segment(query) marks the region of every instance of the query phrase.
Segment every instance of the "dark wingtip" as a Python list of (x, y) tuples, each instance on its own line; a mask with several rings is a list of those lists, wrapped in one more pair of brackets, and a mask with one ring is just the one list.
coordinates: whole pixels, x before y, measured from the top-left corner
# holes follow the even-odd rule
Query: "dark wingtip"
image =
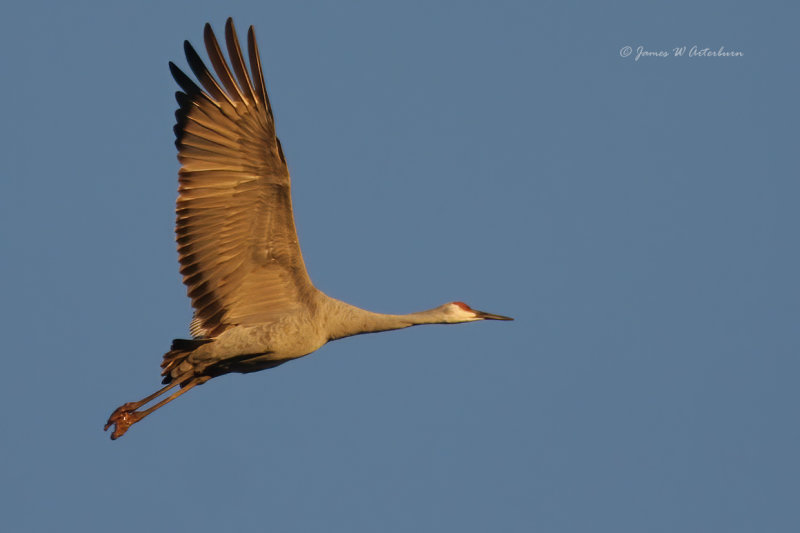
[(217, 40), (215, 35), (212, 27), (210, 23), (206, 23), (204, 27), (204, 41), (208, 42), (209, 39)]
[(174, 62), (170, 61), (168, 62), (169, 66), (170, 72), (172, 75), (176, 80), (177, 82), (177, 78), (183, 76), (185, 77), (185, 75), (181, 70)]
[(172, 62), (170, 60), (169, 65), (170, 71), (174, 79), (183, 90), (186, 93), (190, 95), (197, 94), (202, 92), (198, 85), (191, 80), (183, 71)]

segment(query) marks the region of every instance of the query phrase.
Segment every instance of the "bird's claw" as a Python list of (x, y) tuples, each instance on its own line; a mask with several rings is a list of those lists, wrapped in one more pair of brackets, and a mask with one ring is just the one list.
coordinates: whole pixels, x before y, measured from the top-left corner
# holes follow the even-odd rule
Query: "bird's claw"
[(119, 407), (112, 413), (104, 427), (104, 431), (107, 431), (113, 424), (115, 427), (111, 435), (111, 440), (115, 440), (125, 434), (131, 425), (142, 419), (142, 414), (135, 411), (140, 406), (134, 402), (130, 402)]

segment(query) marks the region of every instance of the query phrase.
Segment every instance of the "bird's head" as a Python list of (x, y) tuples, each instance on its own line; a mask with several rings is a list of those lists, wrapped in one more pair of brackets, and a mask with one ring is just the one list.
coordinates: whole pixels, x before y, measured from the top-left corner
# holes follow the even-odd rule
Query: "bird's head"
[(449, 302), (440, 307), (447, 323), (458, 323), (482, 320), (502, 320), (509, 321), (514, 319), (506, 316), (493, 314), (473, 309), (463, 302)]

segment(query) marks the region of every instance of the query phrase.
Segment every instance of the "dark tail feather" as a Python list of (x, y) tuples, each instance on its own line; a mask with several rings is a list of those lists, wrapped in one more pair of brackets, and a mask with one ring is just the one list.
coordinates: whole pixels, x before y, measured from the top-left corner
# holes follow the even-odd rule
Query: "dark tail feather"
[(173, 339), (171, 346), (171, 350), (192, 351), (200, 346), (207, 343), (212, 342), (213, 339)]
[(189, 354), (202, 345), (212, 341), (214, 339), (173, 339), (170, 351), (163, 356), (163, 360), (161, 364), (163, 378), (162, 383), (165, 384), (171, 383), (172, 379), (171, 371), (184, 362)]

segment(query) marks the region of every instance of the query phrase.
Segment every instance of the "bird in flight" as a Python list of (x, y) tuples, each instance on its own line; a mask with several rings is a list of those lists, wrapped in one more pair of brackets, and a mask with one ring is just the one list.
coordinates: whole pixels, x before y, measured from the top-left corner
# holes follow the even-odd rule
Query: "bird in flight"
[[(134, 424), (162, 406), (208, 380), (227, 373), (248, 373), (267, 369), (314, 352), (328, 342), (353, 335), (399, 329), (422, 324), (448, 324), (486, 320), (513, 320), (504, 316), (474, 310), (463, 302), (450, 302), (429, 310), (403, 315), (375, 314), (327, 296), (313, 285), (304, 265), (293, 219), (289, 170), (277, 135), (252, 25), (247, 33), (248, 68), (231, 18), (224, 27), (228, 62), (209, 24), (204, 25), (204, 44), (216, 78), (188, 41), (183, 42), (187, 61), (199, 85), (170, 61), (170, 70), (178, 85), (175, 133), (180, 165), (177, 206), (176, 235), (181, 274), (195, 312), (189, 328), (193, 339), (175, 339), (161, 364), (164, 387), (139, 401), (123, 404), (112, 413), (104, 429), (115, 426), (110, 438), (118, 439)], [(142, 408), (178, 386), (177, 390), (146, 409)]]

